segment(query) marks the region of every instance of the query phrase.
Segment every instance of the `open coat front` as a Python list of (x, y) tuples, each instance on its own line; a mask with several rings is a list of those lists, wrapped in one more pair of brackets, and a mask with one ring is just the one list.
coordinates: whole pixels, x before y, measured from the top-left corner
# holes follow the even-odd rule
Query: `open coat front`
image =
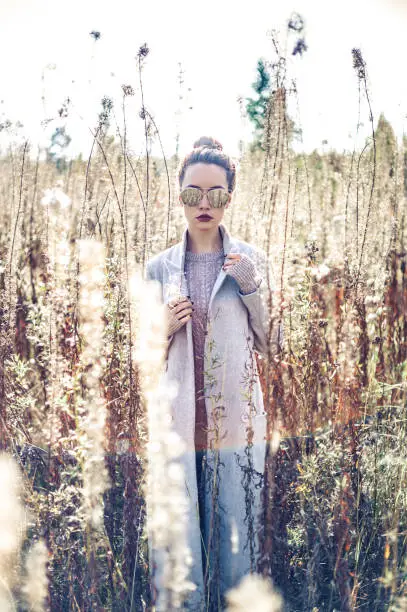
[[(185, 474), (186, 493), (189, 499), (188, 540), (194, 563), (189, 577), (197, 588), (188, 597), (183, 609), (194, 610), (221, 609), (220, 601), (228, 589), (236, 585), (245, 574), (256, 570), (261, 489), (264, 470), (266, 423), (261, 386), (256, 363), (255, 351), (265, 357), (270, 342), (275, 354), (277, 341), (282, 346), (282, 326), (273, 325), (270, 341), (268, 335), (270, 312), (268, 307), (269, 289), (275, 290), (274, 279), (264, 251), (244, 241), (232, 237), (224, 224), (219, 224), (224, 252), (247, 253), (254, 261), (263, 281), (255, 292), (245, 295), (240, 292), (237, 282), (221, 268), (215, 283), (209, 301), (204, 363), (205, 373), (205, 401), (208, 418), (208, 447), (205, 465), (205, 516), (201, 518), (206, 526), (201, 534), (200, 526), (194, 442), (195, 422), (195, 394), (192, 325), (190, 320), (170, 338), (164, 376), (178, 384), (178, 392), (171, 406), (174, 428), (186, 444), (186, 451), (182, 457)], [(146, 278), (161, 282), (163, 302), (167, 303), (176, 295), (189, 295), (184, 272), (184, 263), (188, 234), (185, 228), (181, 242), (156, 255), (147, 262)], [(156, 567), (156, 586), (160, 591), (160, 568)]]

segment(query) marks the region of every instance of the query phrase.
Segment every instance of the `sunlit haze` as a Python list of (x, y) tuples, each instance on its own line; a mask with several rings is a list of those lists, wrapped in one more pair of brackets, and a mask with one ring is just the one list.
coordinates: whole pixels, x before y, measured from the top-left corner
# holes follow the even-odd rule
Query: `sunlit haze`
[[(129, 146), (135, 154), (144, 151), (143, 121), (138, 116), (142, 104), (136, 57), (138, 49), (146, 42), (150, 50), (142, 72), (145, 105), (157, 123), (166, 156), (175, 153), (175, 137), (179, 129), (181, 155), (191, 147), (195, 139), (206, 133), (218, 138), (233, 155), (237, 154), (239, 140), (250, 141), (252, 128), (250, 122), (241, 116), (238, 98), (252, 96), (258, 58), (273, 59), (270, 31), (278, 29), (284, 42), (287, 20), (293, 11), (299, 12), (306, 22), (305, 37), (309, 49), (302, 55), (290, 56), (289, 76), (297, 82), (300, 117), (293, 97), (290, 103), (290, 114), (303, 130), (303, 145), (299, 142), (295, 145), (308, 151), (317, 148), (352, 149), (354, 142), (358, 108), (358, 82), (352, 65), (351, 48), (359, 47), (367, 64), (373, 113), (376, 121), (382, 111), (400, 138), (405, 127), (407, 88), (402, 62), (407, 21), (407, 10), (405, 1), (365, 0), (336, 3), (304, 0), (277, 3), (255, 0), (249, 3), (221, 2), (189, 3), (185, 1), (138, 3), (122, 0), (111, 3), (104, 0), (72, 1), (64, 4), (43, 0), (4, 0), (0, 8), (1, 95), (1, 120), (22, 121), (23, 133), (34, 143), (48, 144), (51, 133), (64, 121), (58, 118), (58, 110), (67, 96), (73, 101), (66, 127), (72, 138), (71, 155), (81, 151), (86, 157), (91, 147), (91, 129), (96, 125), (102, 96), (114, 99), (116, 119), (121, 130), (123, 125), (121, 84), (132, 85), (136, 96), (126, 98)], [(369, 134), (369, 112), (364, 101), (361, 110), (362, 138)], [(44, 131), (41, 120), (56, 117)], [(100, 30), (101, 36), (96, 42), (89, 33)], [(157, 138), (152, 152), (160, 154)], [(3, 131), (0, 140), (2, 148), (7, 142)], [(295, 40), (293, 35), (288, 41), (289, 49)], [(179, 84), (181, 66), (183, 83)]]

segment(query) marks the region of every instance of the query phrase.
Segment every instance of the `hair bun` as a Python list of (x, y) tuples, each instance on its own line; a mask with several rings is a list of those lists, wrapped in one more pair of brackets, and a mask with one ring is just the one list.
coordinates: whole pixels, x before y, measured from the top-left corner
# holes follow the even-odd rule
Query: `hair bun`
[(217, 140), (212, 137), (202, 136), (196, 141), (194, 143), (193, 147), (196, 148), (204, 147), (212, 149), (216, 149), (223, 150), (223, 147), (221, 143)]

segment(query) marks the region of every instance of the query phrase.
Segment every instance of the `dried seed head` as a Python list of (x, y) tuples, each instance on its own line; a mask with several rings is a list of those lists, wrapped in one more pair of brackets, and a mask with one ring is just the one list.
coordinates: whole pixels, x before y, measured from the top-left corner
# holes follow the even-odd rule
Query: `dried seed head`
[(150, 51), (147, 45), (147, 43), (145, 43), (139, 48), (138, 55), (138, 56), (140, 59), (146, 57)]
[(363, 59), (362, 54), (360, 49), (354, 48), (352, 49), (353, 65), (354, 68), (357, 72), (359, 80), (360, 79), (365, 79), (366, 77), (366, 64)]

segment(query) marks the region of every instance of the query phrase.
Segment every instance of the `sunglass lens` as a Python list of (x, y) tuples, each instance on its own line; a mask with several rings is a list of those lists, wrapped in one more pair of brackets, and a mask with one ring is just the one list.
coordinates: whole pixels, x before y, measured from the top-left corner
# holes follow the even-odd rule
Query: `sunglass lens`
[(214, 189), (210, 191), (209, 190), (208, 195), (211, 205), (215, 208), (219, 208), (223, 206), (227, 203), (228, 197), (228, 195), (226, 191), (222, 189)]
[(182, 200), (185, 205), (191, 206), (195, 206), (199, 204), (201, 197), (201, 191), (195, 188), (187, 188), (182, 191), (181, 196)]

